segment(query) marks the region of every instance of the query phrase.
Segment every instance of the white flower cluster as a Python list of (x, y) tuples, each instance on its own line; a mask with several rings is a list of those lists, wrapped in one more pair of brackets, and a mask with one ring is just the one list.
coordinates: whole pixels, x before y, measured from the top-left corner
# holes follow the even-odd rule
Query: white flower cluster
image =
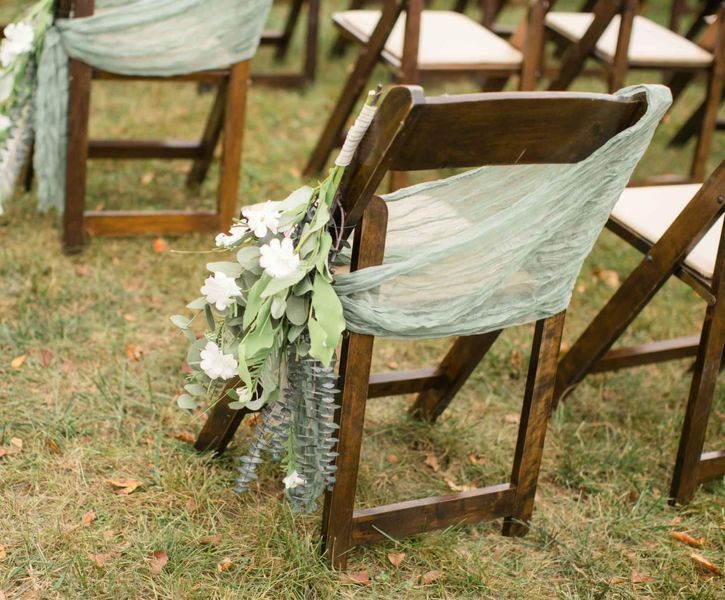
[(4, 30), (5, 39), (0, 44), (0, 64), (4, 68), (9, 67), (18, 57), (31, 51), (35, 37), (34, 29), (30, 25), (21, 22), (7, 25)]

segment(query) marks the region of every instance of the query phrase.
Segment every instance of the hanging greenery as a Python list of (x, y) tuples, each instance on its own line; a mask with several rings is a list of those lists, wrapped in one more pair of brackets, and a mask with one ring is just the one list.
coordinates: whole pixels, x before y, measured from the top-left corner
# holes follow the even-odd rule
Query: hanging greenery
[[(244, 492), (255, 478), (263, 453), (269, 451), (274, 459), (283, 459), (286, 473), (284, 480), (288, 498), (295, 509), (312, 510), (321, 492), (334, 482), (333, 450), (336, 440), (333, 420), (336, 377), (333, 368), (335, 351), (345, 327), (342, 306), (332, 286), (333, 274), (331, 268), (343, 245), (342, 222), (332, 217), (343, 214), (336, 197), (344, 170), (373, 115), (379, 92), (372, 93), (348, 140), (329, 176), (315, 188), (301, 187), (284, 200), (245, 207), (230, 231), (216, 236), (216, 251), (234, 255), (234, 260), (211, 262), (206, 266), (211, 273), (201, 288), (202, 295), (186, 307), (197, 312), (193, 319), (179, 314), (170, 318), (191, 341), (187, 361), (193, 371), (177, 404), (184, 409), (195, 409), (201, 396), (216, 400), (225, 388), (232, 408), (261, 412), (255, 439), (242, 461), (237, 489)], [(202, 314), (208, 328), (199, 340), (191, 330), (193, 320)]]

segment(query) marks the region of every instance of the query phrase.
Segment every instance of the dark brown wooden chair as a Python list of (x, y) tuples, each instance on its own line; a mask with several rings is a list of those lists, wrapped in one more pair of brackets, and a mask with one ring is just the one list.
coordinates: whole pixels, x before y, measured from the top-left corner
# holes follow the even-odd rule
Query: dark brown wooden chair
[[(130, 77), (97, 70), (78, 60), (72, 59), (69, 66), (70, 82), (67, 167), (66, 174), (65, 209), (63, 217), (63, 241), (65, 252), (76, 252), (82, 248), (86, 233), (101, 236), (128, 236), (150, 234), (181, 234), (195, 232), (215, 232), (228, 230), (236, 213), (250, 60), (220, 70), (166, 78)], [(219, 88), (202, 138), (197, 141), (153, 140), (123, 140), (89, 139), (88, 133), (91, 79), (135, 81), (190, 81), (212, 83)], [(204, 179), (222, 131), (223, 141), (216, 211), (86, 211), (85, 203), (87, 159), (188, 159), (194, 161), (187, 183), (192, 187)], [(61, 0), (59, 8), (59, 16), (85, 17), (94, 14), (94, 0)]]
[(331, 152), (340, 142), (344, 128), (378, 61), (382, 62), (391, 68), (396, 81), (407, 84), (417, 84), (433, 80), (457, 78), (472, 78), (482, 84), (485, 91), (502, 90), (511, 76), (519, 76), (519, 90), (533, 90), (540, 65), (543, 40), (543, 23), (546, 6), (545, 0), (532, 0), (531, 7), (516, 33), (507, 41), (464, 15), (451, 11), (423, 11), (423, 0), (387, 0), (380, 11), (346, 11), (333, 15), (333, 19), (342, 34), (362, 45), (362, 50), (304, 171), (309, 176), (321, 172)]
[(302, 12), (303, 6), (307, 3), (307, 27), (305, 35), (303, 62), (300, 73), (255, 73), (252, 78), (254, 83), (270, 87), (301, 88), (313, 82), (317, 73), (320, 0), (290, 0), (286, 21), (283, 28), (279, 30), (264, 30), (260, 40), (260, 45), (273, 47), (275, 51), (275, 59), (281, 61), (286, 58)]
[[(354, 230), (352, 270), (382, 263), (387, 225), (387, 204), (374, 194), (390, 169), (405, 172), (447, 168), (465, 168), (488, 164), (569, 163), (584, 159), (613, 136), (637, 121), (646, 108), (641, 97), (626, 100), (607, 95), (531, 93), (499, 93), (425, 98), (421, 87), (394, 87), (385, 98), (342, 183), (341, 197), (347, 231)], [(336, 416), (339, 432), (336, 484), (325, 498), (322, 529), (324, 546), (334, 567), (344, 567), (350, 547), (450, 526), (504, 517), (504, 535), (524, 535), (531, 516), (550, 408), (557, 359), (564, 316), (563, 312), (536, 322), (511, 479), (507, 482), (479, 489), (355, 511), (354, 502), (366, 404), (369, 398), (418, 393), (411, 412), (415, 419), (436, 421), (499, 336), (499, 331), (457, 338), (439, 367), (410, 372), (370, 374), (374, 338), (352, 332), (344, 337), (340, 359), (340, 408)], [(245, 413), (231, 411), (223, 393), (198, 436), (195, 448), (223, 453)]]
[[(557, 401), (572, 392), (588, 373), (608, 371), (692, 356), (696, 356), (689, 396), (670, 492), (672, 503), (687, 503), (692, 497), (698, 485), (725, 476), (725, 451), (703, 452), (707, 424), (725, 343), (725, 238), (722, 234), (722, 216), (725, 211), (725, 162), (722, 162), (713, 175), (703, 184), (672, 185), (628, 188), (613, 211), (608, 224), (609, 229), (644, 254), (644, 258), (561, 360), (558, 370), (555, 394)], [(634, 347), (611, 349), (613, 345), (665, 283), (674, 276), (687, 284), (708, 303), (700, 336), (648, 343)]]
[[(619, 90), (624, 84), (626, 75), (631, 70), (658, 70), (667, 74), (675, 72), (674, 78), (693, 73), (706, 75), (708, 79), (705, 106), (698, 141), (688, 177), (676, 177), (680, 181), (700, 182), (704, 179), (725, 78), (725, 5), (720, 5), (718, 40), (712, 52), (638, 14), (640, 4), (635, 0), (598, 0), (592, 13), (571, 13), (548, 11), (545, 20), (547, 32), (559, 42), (568, 46), (562, 57), (560, 70), (549, 86), (550, 90), (566, 90), (581, 73), (588, 58), (596, 59), (607, 70), (610, 91)], [(673, 95), (675, 99), (681, 89), (673, 85)], [(672, 176), (662, 181), (673, 182)]]

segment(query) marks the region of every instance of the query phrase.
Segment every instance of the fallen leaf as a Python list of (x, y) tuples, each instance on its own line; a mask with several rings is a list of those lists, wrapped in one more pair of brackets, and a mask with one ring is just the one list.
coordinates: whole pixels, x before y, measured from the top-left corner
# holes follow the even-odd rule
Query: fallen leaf
[(8, 455), (16, 454), (22, 451), (23, 445), (23, 441), (19, 438), (13, 437), (10, 441), (10, 446), (0, 447), (0, 457)]
[(512, 350), (510, 357), (510, 363), (515, 369), (519, 370), (522, 368), (523, 364), (522, 358), (520, 352), (516, 350)]
[(451, 477), (444, 477), (444, 481), (451, 491), (458, 492), (470, 491), (471, 490), (476, 489), (476, 486), (471, 484), (464, 484), (460, 485), (455, 482)]
[(150, 570), (155, 573), (160, 573), (168, 562), (169, 559), (167, 553), (163, 551), (156, 551), (147, 557), (147, 561), (149, 565)]
[(199, 539), (199, 544), (204, 545), (216, 545), (220, 544), (223, 538), (221, 534), (210, 535), (204, 536)]
[(187, 511), (191, 513), (195, 512), (198, 508), (198, 506), (196, 502), (193, 498), (189, 498), (191, 499), (188, 499), (185, 505)]
[(102, 568), (115, 557), (118, 553), (101, 553), (89, 555), (89, 560), (94, 563), (97, 567)]
[(627, 579), (620, 577), (614, 577), (610, 578), (609, 583), (612, 585), (619, 585), (627, 582)]
[(218, 563), (217, 568), (218, 572), (224, 572), (232, 568), (233, 564), (230, 558), (226, 557), (225, 557)]
[(346, 584), (353, 584), (366, 586), (370, 585), (370, 580), (367, 571), (357, 571), (359, 572), (346, 573), (342, 573), (340, 577), (341, 583)]
[(722, 570), (717, 566), (702, 556), (693, 552), (690, 557), (695, 563), (705, 570), (711, 573), (718, 575), (722, 575)]
[(386, 461), (391, 464), (395, 464), (399, 462), (399, 458), (394, 454), (390, 454), (386, 457)]
[(190, 432), (186, 431), (177, 432), (174, 437), (178, 440), (187, 443), (193, 443), (196, 438), (194, 434)]
[(633, 570), (630, 577), (631, 583), (636, 584), (650, 583), (654, 581), (654, 579), (648, 575), (640, 573), (635, 570)]
[(391, 369), (395, 369), (394, 370), (399, 368), (399, 364), (397, 361), (393, 360), (390, 360), (386, 361), (386, 366)]
[(118, 495), (128, 495), (134, 491), (143, 484), (142, 482), (132, 479), (127, 480), (107, 480), (108, 483), (115, 487), (120, 488), (114, 492)]
[(74, 267), (75, 275), (81, 277), (87, 277), (91, 275), (91, 271), (89, 267), (85, 265), (81, 264), (76, 264)]
[(398, 568), (406, 557), (406, 553), (402, 552), (398, 553), (389, 553), (387, 556), (388, 561), (395, 567)]
[(143, 185), (147, 185), (151, 183), (154, 179), (156, 175), (152, 172), (146, 172), (141, 176), (140, 180)]
[(608, 287), (613, 288), (618, 288), (620, 285), (620, 279), (619, 275), (616, 271), (597, 268), (592, 269), (592, 273), (596, 278), (605, 283)]
[(41, 362), (42, 366), (46, 367), (50, 365), (52, 361), (54, 354), (50, 349), (44, 348), (40, 350), (41, 354)]
[(434, 472), (438, 472), (440, 469), (440, 465), (437, 457), (433, 454), (426, 455), (425, 464), (431, 468)]
[(25, 362), (27, 358), (27, 357), (28, 356), (25, 354), (18, 356), (12, 360), (10, 364), (12, 369), (18, 370), (22, 367)]
[(48, 450), (50, 453), (58, 455), (62, 453), (60, 448), (57, 443), (53, 440), (52, 439), (48, 439), (47, 441), (46, 439), (46, 446)]
[(7, 554), (5, 546), (0, 544), (0, 560), (2, 560), (6, 558)]
[(123, 317), (127, 322), (135, 322), (136, 320), (135, 316), (131, 314), (124, 314)]
[(163, 253), (169, 251), (169, 245), (167, 241), (162, 238), (155, 238), (152, 243), (152, 248), (155, 253)]
[(428, 585), (436, 581), (442, 576), (442, 572), (438, 570), (431, 570), (422, 575), (421, 580), (422, 585)]
[(301, 173), (299, 169), (295, 167), (291, 167), (289, 170), (290, 173), (293, 177), (298, 178), (301, 176)]
[(128, 343), (125, 347), (125, 352), (128, 359), (129, 360), (138, 362), (142, 357), (143, 355), (143, 350), (137, 346)]
[(505, 415), (504, 420), (506, 423), (517, 424), (520, 422), (520, 415), (517, 413), (513, 413)]
[(83, 516), (81, 520), (81, 527), (86, 527), (90, 525), (97, 517), (96, 513), (93, 511), (87, 511)]
[(678, 541), (686, 544), (693, 547), (700, 548), (704, 545), (705, 541), (704, 537), (697, 539), (684, 532), (672, 531), (670, 533), (670, 537)]
[(478, 454), (472, 454), (468, 456), (468, 460), (470, 464), (477, 465), (481, 465), (485, 464), (485, 461), (484, 457)]

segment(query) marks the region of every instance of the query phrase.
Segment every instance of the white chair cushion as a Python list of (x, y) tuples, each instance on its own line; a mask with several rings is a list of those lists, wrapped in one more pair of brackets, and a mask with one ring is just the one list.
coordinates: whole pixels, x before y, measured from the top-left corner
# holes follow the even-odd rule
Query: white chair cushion
[[(634, 20), (628, 55), (629, 64), (634, 66), (689, 67), (708, 67), (712, 62), (712, 55), (691, 41), (662, 26), (644, 17), (636, 16)], [(595, 16), (591, 13), (550, 12), (546, 16), (546, 26), (573, 42), (581, 40)], [(612, 64), (615, 55), (621, 17), (617, 14), (596, 43), (595, 52), (598, 58)]]
[[(450, 11), (422, 11), (419, 42), (418, 65), (420, 69), (436, 69), (443, 70), (502, 67), (507, 68), (520, 66), (523, 59), (522, 54), (508, 43), (489, 30), (462, 14)], [(334, 13), (333, 20), (336, 25), (349, 32), (363, 43), (367, 43), (380, 17), (380, 11), (370, 10), (353, 10)], [(385, 45), (385, 58), (396, 66), (400, 66), (402, 58), (405, 22), (405, 15), (401, 15), (394, 27)]]
[[(641, 236), (651, 243), (656, 243), (699, 190), (702, 184), (682, 184), (626, 188), (611, 213), (612, 218)], [(722, 216), (687, 256), (685, 264), (706, 278), (711, 279), (713, 275), (723, 222)]]

